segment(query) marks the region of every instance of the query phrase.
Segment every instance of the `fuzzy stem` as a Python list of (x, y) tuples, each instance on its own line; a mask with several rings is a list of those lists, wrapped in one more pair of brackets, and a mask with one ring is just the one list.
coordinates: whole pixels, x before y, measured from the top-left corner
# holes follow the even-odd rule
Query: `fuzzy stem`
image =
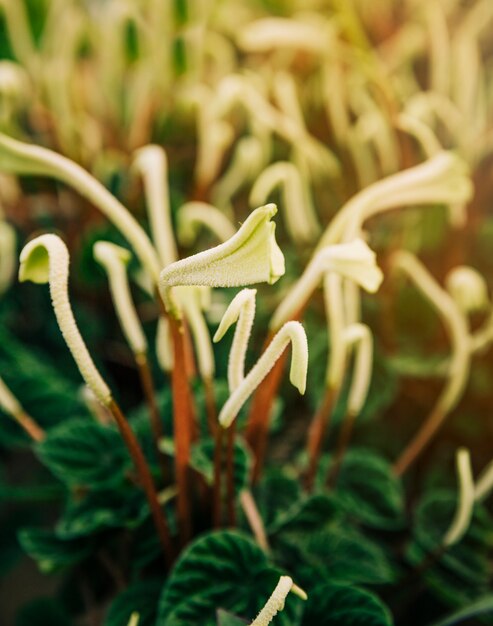
[(163, 428), (160, 414), (156, 399), (154, 383), (148, 359), (146, 353), (136, 354), (136, 360), (141, 384), (149, 411), (157, 457), (160, 467), (163, 484), (166, 484), (167, 472), (166, 465), (162, 454), (159, 448), (159, 441), (164, 437)]
[(116, 422), (135, 465), (141, 485), (145, 492), (155, 525), (157, 531), (162, 545), (167, 566), (171, 566), (174, 551), (168, 526), (165, 516), (159, 504), (157, 492), (147, 463), (137, 439), (116, 401), (112, 399), (108, 406)]

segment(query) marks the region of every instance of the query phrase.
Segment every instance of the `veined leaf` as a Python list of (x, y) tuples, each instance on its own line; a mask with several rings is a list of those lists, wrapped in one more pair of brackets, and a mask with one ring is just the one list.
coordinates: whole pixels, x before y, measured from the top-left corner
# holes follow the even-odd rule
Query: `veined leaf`
[(338, 474), (336, 486), (336, 497), (350, 516), (371, 528), (389, 530), (401, 528), (404, 522), (404, 495), (401, 481), (393, 474), (390, 463), (372, 451), (363, 449), (350, 449), (346, 454)]
[(299, 480), (287, 476), (280, 470), (268, 470), (259, 485), (254, 488), (254, 496), (268, 534), (281, 523), (285, 516), (287, 510), (292, 510), (301, 497), (301, 490)]
[[(424, 574), (427, 584), (434, 594), (449, 605), (459, 607), (465, 605), (489, 592), (490, 568), (489, 559), (493, 546), (493, 523), (490, 516), (482, 505), (477, 504), (468, 530), (461, 541), (447, 549)], [(456, 504), (456, 494), (452, 492), (433, 490), (426, 495), (416, 509), (413, 539), (407, 551), (407, 559), (414, 565), (419, 565), (432, 555), (441, 545), (446, 532), (454, 516)]]
[(45, 573), (49, 573), (59, 569), (73, 565), (83, 560), (91, 553), (93, 542), (89, 540), (63, 540), (58, 537), (51, 531), (33, 528), (31, 529), (22, 529), (18, 534), (18, 539), (24, 551), (36, 561), (40, 570)]
[(57, 525), (57, 535), (67, 539), (88, 536), (94, 533), (111, 528), (134, 528), (142, 523), (150, 513), (145, 496), (140, 488), (129, 485), (125, 488), (86, 493), (80, 500), (69, 501), (65, 510)]
[(389, 609), (375, 595), (365, 590), (353, 586), (330, 583), (316, 587), (309, 595), (306, 610), (303, 617), (302, 626), (392, 626), (393, 622)]
[[(189, 546), (182, 554), (164, 587), (159, 606), (157, 626), (216, 626), (216, 610), (222, 608), (252, 620), (257, 614), (270, 596), (277, 583), (282, 572), (269, 563), (266, 555), (247, 535), (233, 531), (219, 531), (204, 535)], [(298, 626), (303, 602), (291, 594), (287, 600), (285, 610), (278, 615), (273, 623), (278, 626)]]
[[(62, 373), (53, 366), (45, 359), (39, 357), (11, 335), (4, 331), (0, 335), (0, 375), (28, 413), (32, 415), (43, 428), (47, 429), (63, 420), (73, 416), (79, 416), (87, 414), (87, 410), (82, 403), (77, 385), (65, 378)], [(0, 431), (0, 441), (9, 445), (18, 445), (22, 442), (27, 441), (27, 437), (18, 425), (11, 419), (4, 419)]]
[(132, 584), (124, 591), (118, 595), (112, 603), (109, 609), (104, 622), (104, 626), (126, 626), (133, 612), (137, 612), (139, 616), (138, 626), (153, 626), (155, 622), (157, 607), (159, 596), (162, 586), (162, 580), (154, 579), (139, 581)]
[[(209, 485), (213, 485), (214, 473), (214, 463), (215, 443), (212, 437), (199, 442), (192, 448), (191, 461), (191, 466), (197, 471), (203, 475)], [(250, 452), (243, 440), (236, 438), (234, 448), (234, 473), (236, 493), (248, 486), (252, 464), (252, 457)]]
[(295, 575), (302, 585), (310, 586), (313, 579), (361, 584), (383, 584), (392, 582), (396, 575), (395, 569), (385, 552), (379, 544), (366, 537), (362, 532), (352, 525), (334, 498), (316, 494), (297, 506), (297, 512), (289, 511), (286, 515), (284, 522), (279, 524), (270, 541), (278, 556)]
[(433, 624), (433, 626), (453, 626), (475, 617), (483, 615), (493, 614), (493, 595), (489, 595), (481, 598), (470, 605), (455, 612), (444, 619)]
[(37, 447), (37, 453), (42, 462), (50, 469), (52, 473), (69, 486), (81, 486), (101, 489), (122, 482), (124, 475), (132, 465), (130, 457), (118, 432), (114, 428), (104, 426), (89, 418), (67, 420), (49, 431), (46, 437)]

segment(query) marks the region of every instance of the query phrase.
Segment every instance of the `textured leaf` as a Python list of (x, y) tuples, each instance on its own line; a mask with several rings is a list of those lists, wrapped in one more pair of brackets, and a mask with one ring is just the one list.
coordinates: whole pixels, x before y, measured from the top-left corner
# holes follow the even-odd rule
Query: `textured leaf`
[[(252, 620), (268, 599), (278, 582), (281, 572), (269, 564), (266, 556), (258, 546), (246, 535), (232, 531), (221, 531), (207, 534), (198, 539), (183, 552), (164, 587), (159, 606), (157, 626), (216, 626), (216, 611), (222, 608)], [(297, 626), (302, 607), (300, 600), (291, 594), (287, 600), (285, 610), (279, 614), (272, 623), (278, 626)]]
[(18, 534), (19, 541), (24, 551), (36, 561), (40, 570), (45, 573), (49, 573), (62, 568), (73, 565), (83, 560), (91, 553), (92, 545), (92, 541), (69, 541), (58, 538), (53, 532), (40, 529), (33, 528), (31, 529), (22, 529)]
[(139, 616), (138, 626), (153, 626), (155, 622), (157, 607), (159, 596), (162, 586), (162, 580), (153, 579), (141, 581), (134, 583), (116, 597), (109, 609), (104, 622), (104, 626), (126, 626), (133, 612), (137, 612)]
[(86, 536), (110, 528), (133, 528), (141, 524), (149, 514), (149, 509), (144, 495), (141, 489), (130, 485), (124, 489), (88, 493), (79, 500), (69, 502), (57, 525), (57, 535), (67, 539)]
[(49, 431), (45, 439), (37, 447), (37, 453), (42, 462), (50, 469), (52, 473), (69, 486), (81, 486), (95, 488), (103, 488), (122, 482), (124, 475), (132, 465), (130, 457), (118, 432), (113, 428), (103, 426), (93, 420), (83, 418), (68, 420)]
[(335, 500), (326, 496), (318, 495), (309, 498), (301, 504), (297, 505), (297, 512), (288, 512), (283, 523), (278, 526), (271, 542), (279, 558), (294, 574), (295, 579), (307, 587), (313, 584), (313, 578), (320, 580), (357, 583), (380, 584), (392, 582), (396, 575), (395, 569), (380, 545), (367, 537), (349, 522)]
[(306, 610), (303, 617), (302, 626), (392, 626), (393, 622), (391, 615), (387, 607), (374, 594), (356, 587), (333, 584), (320, 585), (309, 594)]
[(389, 530), (402, 527), (404, 522), (404, 496), (401, 480), (395, 476), (389, 463), (384, 459), (371, 451), (362, 449), (350, 449), (346, 454), (338, 475), (336, 487), (336, 494), (338, 501), (342, 503), (344, 509), (355, 519), (372, 528)]
[(483, 597), (472, 604), (455, 612), (447, 617), (445, 619), (433, 624), (433, 626), (453, 626), (475, 617), (493, 614), (493, 595), (490, 595)]
[[(191, 461), (191, 466), (203, 475), (209, 485), (213, 485), (214, 471), (214, 460), (215, 444), (213, 439), (209, 438), (198, 443), (192, 448)], [(250, 474), (252, 466), (252, 457), (250, 451), (242, 440), (238, 438), (235, 440), (234, 453), (234, 473), (236, 489), (236, 493), (248, 486)]]
[[(34, 351), (18, 341), (11, 335), (3, 331), (0, 335), (0, 375), (11, 390), (19, 399), (24, 408), (42, 427), (46, 429), (72, 416), (81, 416), (87, 414), (87, 410), (81, 401), (77, 385), (64, 377), (63, 373), (50, 364), (48, 359), (36, 355)], [(3, 420), (0, 432), (0, 441), (9, 445), (17, 445), (28, 440), (27, 437), (16, 423), (11, 419)]]
[(299, 480), (287, 476), (279, 470), (269, 470), (259, 484), (254, 489), (254, 496), (265, 526), (268, 533), (282, 522), (287, 510), (292, 510), (300, 499), (301, 491)]
[[(476, 505), (471, 523), (467, 532), (461, 541), (447, 549), (445, 553), (425, 571), (424, 576), (428, 585), (435, 595), (450, 605), (460, 607), (468, 604), (488, 592), (490, 575), (489, 556), (493, 547), (493, 521), (482, 505)], [(435, 490), (428, 493), (416, 509), (412, 541), (407, 552), (407, 558), (415, 566), (421, 564), (438, 549), (455, 513), (456, 501), (456, 494), (452, 492)]]

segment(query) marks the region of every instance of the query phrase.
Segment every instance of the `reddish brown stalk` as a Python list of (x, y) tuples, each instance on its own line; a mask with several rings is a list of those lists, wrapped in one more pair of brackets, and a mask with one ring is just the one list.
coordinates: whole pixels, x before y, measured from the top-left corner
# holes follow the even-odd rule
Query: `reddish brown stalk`
[(24, 430), (34, 441), (38, 443), (42, 441), (45, 437), (45, 432), (27, 413), (22, 412), (15, 415), (15, 419)]
[(189, 463), (192, 438), (192, 429), (193, 419), (189, 383), (185, 363), (185, 347), (183, 327), (175, 318), (169, 317), (174, 349), (174, 364), (172, 374), (173, 412), (175, 450), (175, 479), (178, 487), (177, 502), (177, 514), (182, 545), (188, 542), (192, 533), (190, 502), (191, 496)]
[[(267, 444), (269, 424), (269, 420), (277, 393), (281, 381), (285, 363), (288, 355), (286, 350), (277, 361), (272, 369), (259, 386), (253, 398), (248, 418), (245, 435), (246, 439), (253, 451), (254, 455), (254, 463), (252, 479), (254, 484), (258, 481), (262, 472)], [(272, 335), (270, 335), (266, 344), (270, 342)]]
[(442, 424), (447, 415), (438, 405), (433, 410), (418, 432), (393, 465), (393, 470), (396, 476), (402, 476), (410, 467), (423, 451)]
[[(269, 419), (271, 415), (274, 402), (280, 385), (285, 364), (288, 354), (285, 350), (272, 369), (259, 386), (254, 394), (246, 426), (245, 437), (253, 451), (254, 461), (252, 480), (254, 484), (258, 482), (263, 469), (267, 445), (269, 425)], [(299, 320), (302, 316), (305, 306), (304, 304), (290, 319)], [(275, 335), (275, 331), (270, 331), (264, 344), (264, 350), (270, 343)]]
[(137, 354), (136, 361), (143, 391), (149, 411), (157, 458), (160, 468), (163, 484), (166, 484), (167, 471), (164, 458), (159, 448), (159, 441), (164, 436), (161, 418), (157, 404), (154, 384), (150, 367), (146, 354)]
[(350, 442), (356, 419), (356, 414), (350, 411), (345, 417), (341, 425), (337, 447), (332, 464), (328, 473), (327, 482), (328, 487), (335, 487), (340, 469), (346, 452)]
[(217, 409), (216, 405), (214, 389), (213, 380), (209, 378), (203, 378), (206, 411), (209, 433), (211, 436), (215, 435), (218, 428), (217, 417)]
[(213, 508), (212, 523), (214, 528), (220, 528), (222, 524), (222, 469), (224, 430), (222, 427), (217, 427), (215, 435), (214, 460), (214, 473), (213, 496)]
[(306, 477), (306, 486), (307, 490), (311, 491), (314, 485), (324, 441), (330, 422), (332, 411), (336, 401), (338, 393), (333, 387), (327, 387), (321, 404), (316, 412), (309, 429), (307, 445), (308, 459), (308, 469)]
[(138, 441), (121, 410), (116, 402), (112, 400), (108, 407), (114, 418), (135, 465), (141, 487), (144, 489), (158, 535), (162, 545), (167, 566), (169, 567), (173, 560), (173, 547), (169, 530), (165, 515), (159, 504), (157, 494), (150, 470)]
[(235, 420), (227, 430), (226, 462), (226, 477), (227, 499), (228, 522), (231, 527), (236, 526), (235, 486), (234, 465), (234, 449), (236, 430)]

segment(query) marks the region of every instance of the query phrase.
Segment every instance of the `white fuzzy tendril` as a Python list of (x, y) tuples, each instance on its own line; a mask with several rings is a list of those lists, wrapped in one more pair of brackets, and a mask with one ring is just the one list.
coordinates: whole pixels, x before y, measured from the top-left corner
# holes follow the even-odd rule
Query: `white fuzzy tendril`
[(236, 327), (233, 341), (229, 355), (228, 368), (228, 381), (230, 393), (237, 389), (244, 380), (244, 375), (245, 359), (249, 340), (255, 316), (255, 304), (256, 289), (244, 289), (237, 294), (228, 307), (213, 338), (214, 343), (220, 341), (231, 326), (236, 323)]
[(213, 205), (204, 202), (192, 201), (184, 204), (178, 209), (177, 224), (178, 239), (183, 246), (191, 246), (195, 241), (201, 228), (206, 228), (214, 234), (220, 242), (224, 242), (234, 236), (236, 229), (226, 215)]
[(461, 539), (467, 531), (472, 517), (475, 499), (475, 487), (473, 478), (469, 451), (465, 448), (461, 448), (457, 451), (456, 462), (459, 485), (459, 489), (458, 502), (454, 518), (451, 525), (445, 535), (443, 542), (444, 546), (450, 547)]
[(470, 354), (469, 330), (466, 318), (450, 295), (442, 288), (419, 260), (412, 254), (406, 251), (395, 252), (392, 259), (394, 267), (405, 273), (438, 312), (450, 336), (452, 354), (448, 371), (448, 382), (438, 401), (437, 408), (440, 416), (446, 415), (456, 406), (462, 394), (467, 381), (470, 367)]
[(275, 188), (280, 186), (282, 193), (286, 224), (290, 235), (293, 240), (300, 243), (312, 242), (319, 233), (319, 228), (308, 186), (303, 179), (299, 169), (292, 162), (276, 162), (265, 169), (257, 179), (251, 190), (249, 202), (251, 206), (258, 206), (264, 203)]
[(136, 151), (133, 165), (135, 169), (139, 171), (143, 178), (145, 192), (153, 239), (161, 261), (164, 267), (177, 260), (178, 256), (173, 231), (169, 199), (168, 176), (168, 163), (166, 154), (162, 147), (155, 145), (148, 145)]
[(376, 255), (363, 240), (358, 239), (349, 243), (339, 244), (324, 247), (318, 251), (307, 266), (301, 277), (290, 290), (275, 312), (270, 323), (271, 329), (277, 329), (286, 321), (290, 319), (304, 306), (327, 273), (334, 272), (357, 283), (367, 291), (373, 293), (377, 291), (383, 279), (383, 274), (376, 264)]
[(268, 626), (277, 614), (279, 612), (283, 610), (287, 596), (291, 592), (295, 593), (304, 600), (308, 599), (305, 592), (293, 584), (293, 580), (288, 576), (281, 576), (277, 585), (267, 602), (250, 626)]
[(446, 277), (445, 284), (448, 291), (461, 310), (465, 313), (470, 313), (483, 310), (489, 306), (488, 290), (486, 282), (482, 275), (473, 268), (468, 266), (457, 266), (450, 271)]
[(190, 327), (197, 356), (198, 369), (202, 378), (208, 380), (212, 380), (215, 372), (215, 367), (214, 356), (208, 327), (205, 320), (203, 311), (208, 308), (210, 299), (209, 294), (210, 289), (206, 287), (180, 286), (174, 288), (174, 295)]
[(348, 326), (344, 332), (344, 339), (348, 348), (352, 348), (355, 353), (355, 359), (351, 384), (348, 399), (348, 412), (352, 415), (358, 415), (365, 404), (371, 382), (371, 378), (373, 362), (373, 336), (368, 326), (364, 324), (359, 323)]
[(147, 341), (144, 333), (131, 295), (126, 268), (131, 258), (131, 253), (126, 249), (109, 242), (99, 241), (94, 246), (94, 257), (105, 270), (107, 274), (113, 303), (125, 337), (135, 355), (144, 355), (147, 351)]
[(392, 175), (374, 183), (357, 194), (346, 203), (328, 226), (319, 243), (319, 248), (344, 240), (348, 241), (361, 235), (362, 227), (365, 221), (377, 214), (397, 207), (440, 203), (448, 205), (468, 202), (472, 195), (472, 184), (468, 174), (468, 167), (464, 160), (450, 152), (442, 151), (423, 163)]
[(51, 298), (56, 318), (65, 341), (86, 383), (101, 403), (107, 406), (112, 402), (111, 392), (95, 366), (79, 331), (73, 314), (68, 295), (69, 255), (66, 245), (57, 235), (47, 234), (36, 238), (28, 243), (21, 252), (20, 261), (19, 278), (21, 282), (30, 281), (40, 284), (49, 283)]
[(20, 142), (0, 133), (0, 170), (19, 175), (28, 175), (49, 176), (61, 181), (72, 187), (88, 200), (100, 209), (106, 216), (120, 230), (132, 247), (144, 267), (151, 276), (154, 283), (158, 281), (161, 264), (150, 240), (137, 221), (125, 207), (99, 182), (79, 165), (63, 156), (45, 148)]
[(301, 394), (305, 393), (308, 364), (308, 345), (305, 330), (299, 322), (291, 321), (285, 324), (274, 337), (264, 352), (237, 388), (232, 393), (222, 408), (219, 415), (219, 423), (225, 428), (229, 427), (247, 400), (271, 370), (289, 344), (292, 343), (292, 350), (290, 374), (290, 381), (298, 389)]
[(163, 298), (170, 308), (170, 288), (176, 286), (197, 286), (226, 287), (243, 286), (260, 282), (275, 283), (285, 272), (284, 258), (275, 238), (275, 224), (270, 220), (278, 210), (273, 203), (254, 210), (233, 237), (215, 247), (168, 265), (161, 273), (160, 288)]

